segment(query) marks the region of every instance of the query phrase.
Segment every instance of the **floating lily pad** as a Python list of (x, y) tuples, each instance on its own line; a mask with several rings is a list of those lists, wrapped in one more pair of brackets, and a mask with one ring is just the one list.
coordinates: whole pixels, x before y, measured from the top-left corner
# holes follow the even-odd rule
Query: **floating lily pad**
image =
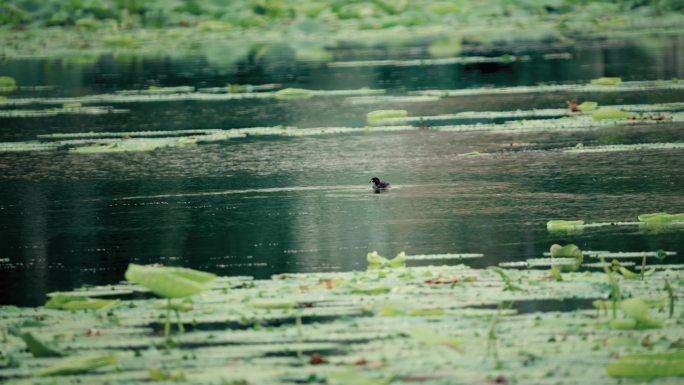
[(630, 119), (636, 115), (633, 113), (609, 107), (602, 107), (594, 112), (592, 115), (592, 118), (597, 120), (606, 119)]
[(273, 94), (276, 99), (286, 100), (307, 99), (313, 96), (313, 92), (311, 90), (295, 88), (288, 88), (277, 91)]
[(591, 80), (590, 84), (594, 85), (607, 86), (617, 86), (621, 84), (622, 83), (622, 79), (618, 77), (603, 77)]
[(407, 110), (375, 110), (377, 111), (372, 111), (367, 114), (367, 122), (370, 124), (374, 124), (381, 123), (385, 119), (398, 118), (402, 118), (407, 116)]
[(577, 231), (583, 229), (584, 221), (580, 220), (551, 220), (547, 222), (547, 230), (551, 232), (566, 232)]

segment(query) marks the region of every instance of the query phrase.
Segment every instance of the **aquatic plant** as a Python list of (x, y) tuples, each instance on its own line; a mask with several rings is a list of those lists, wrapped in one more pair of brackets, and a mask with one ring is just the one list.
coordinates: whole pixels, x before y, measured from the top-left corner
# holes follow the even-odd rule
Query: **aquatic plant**
[(597, 120), (606, 119), (630, 119), (636, 116), (635, 114), (625, 111), (610, 107), (602, 107), (592, 113), (592, 118)]
[(110, 309), (119, 305), (122, 301), (118, 300), (112, 300), (93, 298), (82, 296), (57, 294), (59, 295), (52, 296), (44, 306), (47, 309), (72, 310), (97, 310)]
[(619, 302), (619, 307), (624, 315), (628, 317), (627, 319), (615, 319), (611, 321), (610, 326), (617, 329), (640, 329), (659, 328), (663, 325), (662, 321), (650, 318), (649, 314), (650, 310), (650, 307), (648, 302), (640, 298), (629, 298)]
[(583, 262), (583, 254), (581, 250), (574, 244), (568, 244), (564, 246), (557, 244), (553, 244), (550, 248), (550, 254), (552, 258), (569, 258), (575, 262), (568, 265), (569, 264), (557, 265), (561, 270), (567, 272), (576, 271)]
[(104, 366), (115, 365), (118, 363), (118, 359), (116, 355), (112, 354), (89, 354), (91, 355), (77, 356), (72, 356), (61, 359), (45, 369), (38, 370), (34, 375), (40, 377), (50, 376), (73, 375), (84, 373)]
[(584, 224), (584, 220), (551, 220), (547, 222), (547, 230), (550, 232), (576, 232), (583, 229)]
[(523, 289), (519, 286), (514, 283), (512, 278), (507, 274), (505, 270), (499, 267), (495, 266), (491, 266), (487, 269), (493, 271), (499, 275), (503, 281), (505, 285), (505, 290), (512, 291), (522, 291)]
[(457, 56), (461, 53), (462, 47), (462, 43), (461, 38), (457, 37), (449, 37), (451, 38), (436, 41), (430, 44), (428, 48), (428, 52), (431, 57), (435, 58), (452, 57)]
[(126, 34), (119, 35), (106, 35), (102, 37), (101, 42), (104, 47), (110, 48), (121, 49), (119, 48), (132, 49), (137, 48), (139, 44), (138, 40), (132, 35)]
[(307, 99), (313, 96), (313, 92), (311, 90), (296, 88), (285, 88), (274, 93), (273, 95), (276, 99), (285, 100)]
[(665, 289), (668, 295), (668, 304), (669, 302), (668, 311), (668, 318), (672, 318), (674, 313), (675, 297), (674, 292), (668, 280), (665, 280), (665, 285), (664, 289)]
[(612, 303), (612, 317), (614, 321), (616, 317), (616, 312), (618, 304), (622, 299), (622, 295), (620, 290), (619, 283), (613, 275), (612, 271), (608, 265), (606, 264), (603, 256), (599, 256), (600, 259), (603, 266), (604, 271), (608, 278), (611, 290), (610, 293), (610, 299)]
[[(659, 329), (593, 327), (588, 321), (590, 315), (582, 304), (605, 295), (607, 277), (603, 274), (569, 273), (571, 278), (559, 283), (544, 279), (545, 272), (535, 269), (517, 270), (515, 278), (527, 283), (524, 291), (503, 290), (496, 274), (491, 271), (453, 263), (457, 258), (433, 259), (439, 266), (409, 266), (405, 268), (321, 273), (284, 273), (266, 280), (247, 277), (215, 277), (213, 286), (194, 296), (181, 297), (189, 302), (173, 302), (174, 310), (190, 310), (192, 330), (174, 336), (174, 350), (164, 351), (164, 338), (156, 333), (160, 300), (136, 293), (145, 290), (142, 286), (126, 283), (86, 288), (58, 294), (102, 299), (113, 295), (123, 300), (113, 316), (99, 317), (89, 311), (68, 311), (40, 308), (0, 307), (0, 340), (5, 326), (16, 323), (42, 341), (59, 342), (58, 349), (73, 356), (112, 355), (119, 362), (77, 374), (58, 374), (42, 380), (31, 376), (59, 361), (55, 358), (35, 358), (26, 352), (26, 343), (10, 334), (3, 340), (0, 361), (0, 380), (10, 383), (131, 382), (158, 381), (168, 383), (184, 376), (186, 383), (262, 384), (319, 382), (388, 381), (434, 385), (448, 383), (457, 377), (473, 383), (483, 382), (488, 369), (501, 368), (506, 378), (527, 379), (533, 382), (562, 382), (570, 385), (591, 384), (607, 385), (614, 381), (606, 372), (613, 355), (645, 352), (666, 353), (681, 344), (680, 308), (674, 308), (673, 322), (664, 322)], [(657, 318), (654, 308), (667, 307), (666, 299), (649, 300), (656, 293), (662, 293), (662, 281), (669, 280), (676, 298), (684, 270), (655, 271), (653, 280), (620, 280), (621, 291), (641, 300), (651, 309), (646, 319)], [(537, 303), (560, 302), (561, 297), (579, 301), (577, 308), (550, 309)], [(571, 376), (555, 367), (571, 367), (579, 369)], [(633, 323), (632, 317), (620, 312), (618, 321)], [(653, 385), (677, 382), (654, 379)], [(607, 299), (600, 305), (607, 309), (613, 304)], [(510, 309), (510, 300), (521, 305)], [(355, 372), (337, 376), (337, 372)]]
[(378, 110), (367, 113), (367, 120), (368, 124), (377, 124), (381, 123), (384, 119), (399, 118), (404, 118), (408, 114), (406, 110)]
[(684, 376), (684, 350), (672, 352), (646, 353), (642, 354), (634, 354), (622, 356), (616, 361), (610, 364), (607, 368), (607, 374), (612, 377), (647, 379), (652, 379), (661, 377), (680, 376)]
[(62, 350), (54, 346), (43, 341), (30, 332), (25, 332), (21, 331), (19, 326), (15, 325), (11, 325), (8, 329), (10, 333), (20, 338), (25, 343), (27, 348), (33, 357), (61, 357), (66, 355)]
[(171, 298), (177, 298), (186, 297), (208, 289), (213, 285), (216, 275), (214, 274), (187, 268), (175, 267), (166, 267), (154, 265), (141, 265), (130, 263), (125, 273), (125, 277), (128, 281), (139, 284), (156, 294), (167, 299), (164, 333), (168, 343), (170, 334), (170, 311), (174, 308), (179, 321), (179, 329), (183, 330), (178, 311), (171, 305)]
[(590, 112), (596, 110), (598, 106), (598, 103), (593, 101), (585, 101), (577, 106), (577, 109), (582, 112)]
[(405, 267), (405, 253), (401, 252), (391, 259), (388, 259), (381, 256), (375, 251), (367, 253), (368, 270), (371, 270), (385, 268), (398, 268)]
[(16, 90), (17, 88), (17, 84), (15, 79), (11, 77), (7, 76), (0, 76), (0, 92), (11, 92)]
[(600, 78), (594, 79), (590, 81), (591, 86), (592, 85), (607, 86), (617, 86), (621, 84), (623, 80), (619, 77), (602, 77)]
[(675, 214), (671, 214), (663, 212), (659, 212), (661, 213), (642, 214), (638, 216), (639, 220), (646, 223), (650, 225), (661, 226), (673, 225), (684, 224), (684, 213)]

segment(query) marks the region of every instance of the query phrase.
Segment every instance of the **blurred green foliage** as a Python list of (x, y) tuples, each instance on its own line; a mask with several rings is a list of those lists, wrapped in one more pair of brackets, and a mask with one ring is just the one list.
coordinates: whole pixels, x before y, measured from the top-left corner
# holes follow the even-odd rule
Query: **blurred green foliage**
[(542, 15), (547, 14), (565, 14), (587, 6), (619, 7), (623, 10), (643, 8), (654, 14), (673, 11), (684, 12), (684, 0), (484, 0), (474, 4), (465, 0), (449, 1), (425, 0), (374, 0), (370, 1), (346, 0), (119, 0), (0, 0), (0, 25), (18, 25), (33, 24), (39, 26), (57, 25), (91, 27), (97, 22), (108, 21), (135, 27), (159, 27), (195, 25), (201, 21), (214, 20), (238, 27), (271, 27), (274, 22), (291, 22), (298, 19), (311, 18), (329, 22), (358, 19), (363, 28), (383, 28), (396, 25), (419, 25), (442, 20), (453, 15), (494, 16), (506, 16), (520, 14)]

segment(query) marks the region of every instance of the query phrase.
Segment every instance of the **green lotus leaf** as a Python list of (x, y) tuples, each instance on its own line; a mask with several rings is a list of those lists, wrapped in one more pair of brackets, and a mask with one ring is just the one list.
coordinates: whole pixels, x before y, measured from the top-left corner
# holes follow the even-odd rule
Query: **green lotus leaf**
[(388, 263), (389, 261), (385, 258), (381, 256), (376, 252), (378, 251), (372, 251), (374, 252), (369, 252), (367, 255), (367, 260), (369, 265), (368, 267), (370, 270), (380, 268)]
[(391, 268), (394, 268), (405, 267), (405, 252), (401, 252), (392, 259), (388, 261), (387, 266)]
[(660, 213), (642, 214), (638, 216), (639, 220), (648, 224), (657, 225), (665, 225), (670, 224), (674, 222), (684, 222), (684, 213), (672, 214), (662, 212)]
[(216, 277), (215, 274), (187, 268), (175, 267), (166, 267), (151, 265), (144, 265), (130, 264), (124, 276), (128, 281), (140, 284), (158, 295), (167, 298), (172, 298), (185, 297), (209, 289), (212, 285)]
[(41, 340), (31, 333), (29, 332), (24, 332), (17, 335), (23, 340), (26, 345), (28, 349), (34, 357), (56, 357), (65, 356), (64, 352), (53, 346)]
[(603, 77), (591, 80), (590, 84), (592, 85), (611, 86), (618, 86), (622, 81), (623, 80), (619, 77)]
[(596, 110), (598, 106), (598, 103), (593, 101), (585, 101), (577, 106), (578, 109), (582, 112), (588, 112)]
[(370, 124), (375, 124), (380, 122), (385, 119), (396, 118), (405, 118), (409, 113), (405, 110), (376, 110), (367, 113), (367, 122)]
[(570, 231), (581, 230), (584, 224), (584, 220), (551, 220), (547, 222), (547, 230), (551, 232), (559, 232)]
[(16, 90), (17, 88), (17, 84), (15, 79), (11, 77), (7, 76), (0, 76), (0, 92), (11, 92)]
[(274, 93), (274, 98), (282, 100), (303, 99), (307, 99), (313, 96), (313, 92), (311, 90), (295, 88), (285, 88)]
[(75, 357), (68, 357), (60, 360), (53, 365), (39, 371), (34, 375), (39, 376), (48, 376), (69, 375), (85, 373), (91, 370), (110, 365), (115, 365), (119, 362), (117, 356), (112, 354), (94, 354), (96, 355), (91, 355)]
[(677, 376), (684, 376), (684, 351), (680, 350), (675, 352), (646, 354), (624, 355), (617, 361), (610, 364), (607, 368), (607, 374), (612, 377), (650, 379), (655, 378)]
[(550, 249), (552, 259), (553, 258), (572, 258), (579, 259), (583, 257), (582, 251), (574, 244), (568, 244), (564, 246), (561, 246), (557, 244), (553, 244)]
[(637, 115), (633, 113), (614, 108), (610, 107), (602, 107), (594, 112), (591, 117), (596, 120), (609, 119), (629, 119)]
[(49, 309), (72, 310), (99, 310), (108, 307), (113, 307), (119, 304), (121, 300), (116, 300), (98, 299), (80, 296), (63, 295), (61, 294), (52, 297), (44, 306)]
[(640, 322), (647, 321), (649, 320), (649, 313), (650, 309), (647, 303), (641, 299), (637, 298), (632, 298), (621, 301), (621, 309), (624, 314)]

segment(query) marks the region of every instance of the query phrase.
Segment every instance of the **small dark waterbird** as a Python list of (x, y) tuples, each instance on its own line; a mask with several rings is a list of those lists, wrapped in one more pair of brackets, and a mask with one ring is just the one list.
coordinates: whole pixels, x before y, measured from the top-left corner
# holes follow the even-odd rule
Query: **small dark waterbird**
[(378, 177), (374, 177), (368, 182), (372, 184), (372, 188), (375, 193), (379, 193), (382, 191), (386, 190), (390, 187), (390, 183), (381, 181)]

